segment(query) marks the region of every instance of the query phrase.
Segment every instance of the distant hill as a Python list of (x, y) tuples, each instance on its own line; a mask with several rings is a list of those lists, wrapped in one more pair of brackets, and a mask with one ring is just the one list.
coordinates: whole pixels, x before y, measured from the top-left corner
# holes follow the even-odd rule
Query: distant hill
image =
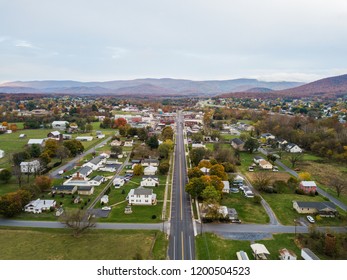
[(43, 81), (17, 81), (0, 84), (0, 93), (54, 93), (77, 94), (97, 94), (120, 95), (158, 96), (216, 96), (224, 93), (245, 91), (256, 88), (267, 88), (270, 90), (282, 90), (302, 85), (302, 83), (292, 82), (269, 82), (259, 81), (255, 79), (212, 80), (206, 81), (194, 81), (190, 80), (165, 78), (161, 79), (149, 79), (121, 80), (117, 81), (97, 82), (60, 81), (49, 80)]
[(221, 94), (220, 97), (226, 98), (231, 97), (238, 97), (236, 98), (247, 97), (251, 98), (262, 97), (272, 98), (281, 97), (293, 97), (297, 98), (308, 97), (312, 97), (335, 98), (345, 96), (347, 95), (347, 74), (343, 75), (326, 78), (319, 80), (303, 85), (282, 90), (272, 90), (269, 88), (263, 89), (255, 88), (243, 91), (235, 92), (230, 92), (225, 94)]

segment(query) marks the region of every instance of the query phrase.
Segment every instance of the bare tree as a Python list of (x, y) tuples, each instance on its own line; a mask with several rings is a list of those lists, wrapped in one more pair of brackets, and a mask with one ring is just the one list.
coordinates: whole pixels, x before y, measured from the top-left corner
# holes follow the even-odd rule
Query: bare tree
[(60, 219), (61, 223), (65, 224), (67, 227), (72, 229), (74, 237), (78, 237), (85, 231), (90, 228), (95, 227), (96, 223), (96, 221), (95, 217), (86, 211), (84, 211), (79, 209), (77, 210), (65, 211), (63, 215), (62, 215)]
[(264, 190), (269, 186), (271, 179), (270, 175), (266, 172), (264, 171), (260, 171), (255, 173), (254, 172), (254, 177), (253, 182), (252, 182), (254, 187), (259, 190)]
[(347, 184), (344, 180), (339, 177), (333, 176), (335, 177), (330, 176), (332, 177), (329, 177), (329, 181), (330, 185), (334, 187), (336, 191), (338, 197), (340, 197), (341, 192), (346, 188), (347, 188)]
[(293, 168), (297, 165), (298, 162), (302, 161), (303, 157), (303, 154), (301, 153), (290, 153), (288, 156), (288, 160), (290, 161), (292, 169)]
[(12, 169), (12, 172), (15, 177), (16, 177), (19, 187), (23, 186), (22, 185), (22, 181), (23, 177), (22, 179), (23, 173), (21, 171), (21, 167), (16, 165), (14, 165)]

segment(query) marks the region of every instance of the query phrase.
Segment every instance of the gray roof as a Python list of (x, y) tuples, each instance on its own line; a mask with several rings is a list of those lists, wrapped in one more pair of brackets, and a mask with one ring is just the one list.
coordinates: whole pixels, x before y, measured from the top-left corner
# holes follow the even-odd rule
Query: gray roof
[(92, 172), (92, 168), (88, 166), (86, 166), (82, 167), (79, 171), (80, 174), (87, 176), (87, 175), (91, 170)]
[(232, 138), (232, 142), (236, 144), (237, 145), (241, 145), (245, 143), (240, 139), (238, 138), (234, 138), (233, 140)]
[(141, 161), (144, 163), (159, 163), (159, 160), (157, 159), (145, 159)]
[(134, 195), (152, 195), (153, 191), (152, 189), (148, 189), (143, 187), (139, 187), (134, 190)]
[(78, 186), (78, 191), (90, 191), (93, 187), (94, 186)]
[(103, 180), (105, 178), (102, 176), (98, 175), (96, 176), (91, 180), (93, 180), (99, 182)]
[(99, 164), (104, 158), (105, 157), (98, 156), (96, 157), (89, 161), (89, 162), (94, 164), (95, 165)]
[(63, 190), (67, 191), (71, 191), (76, 187), (73, 185), (60, 185), (58, 186), (54, 186), (53, 185), (52, 190), (57, 191), (57, 190), (59, 191), (63, 191)]
[(306, 202), (296, 201), (297, 205), (301, 208), (315, 208), (319, 211), (323, 209), (329, 208), (333, 210), (336, 210), (336, 206), (331, 202), (326, 201), (322, 202)]
[(302, 252), (303, 251), (308, 255), (310, 256), (312, 260), (321, 260), (308, 248), (302, 248)]

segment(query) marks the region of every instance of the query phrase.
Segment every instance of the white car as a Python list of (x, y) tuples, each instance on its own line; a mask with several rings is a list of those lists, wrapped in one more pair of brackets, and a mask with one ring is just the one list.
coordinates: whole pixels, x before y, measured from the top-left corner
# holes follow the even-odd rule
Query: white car
[(308, 216), (306, 217), (309, 222), (311, 223), (315, 223), (315, 221), (313, 217), (312, 216)]
[(105, 206), (101, 208), (102, 210), (107, 211), (111, 210), (112, 208), (108, 206)]

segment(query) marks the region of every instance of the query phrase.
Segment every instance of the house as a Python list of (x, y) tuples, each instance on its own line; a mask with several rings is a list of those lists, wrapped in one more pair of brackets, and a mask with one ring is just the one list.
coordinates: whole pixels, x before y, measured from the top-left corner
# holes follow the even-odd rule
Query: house
[(273, 166), (271, 163), (265, 160), (260, 160), (259, 163), (259, 167), (265, 170), (272, 170)]
[(148, 176), (155, 175), (157, 171), (158, 168), (153, 166), (149, 166), (145, 168), (144, 171), (144, 175)]
[(302, 248), (301, 251), (301, 257), (305, 260), (321, 260), (308, 248)]
[(98, 156), (94, 158), (88, 162), (82, 165), (82, 167), (88, 166), (88, 167), (92, 168), (93, 171), (97, 170), (102, 167), (104, 163), (106, 163), (107, 158), (102, 156)]
[(139, 186), (141, 187), (139, 187), (135, 189), (131, 189), (127, 197), (128, 203), (131, 205), (152, 205), (156, 204), (156, 195), (157, 194), (153, 193), (153, 189), (149, 189)]
[(24, 210), (25, 212), (36, 213), (43, 213), (41, 212), (46, 211), (50, 210), (51, 207), (55, 207), (56, 203), (56, 201), (54, 200), (42, 200), (38, 199), (30, 202), (26, 205), (24, 206)]
[(75, 138), (76, 140), (81, 141), (92, 141), (93, 140), (93, 136), (79, 136)]
[(100, 203), (107, 204), (109, 201), (109, 196), (107, 195), (103, 195), (100, 200)]
[(99, 134), (95, 137), (99, 139), (105, 138), (105, 134)]
[(68, 126), (69, 122), (65, 121), (53, 121), (52, 124), (52, 128), (55, 129), (62, 130), (66, 130)]
[(124, 147), (132, 147), (133, 145), (133, 140), (129, 141), (125, 141), (124, 143)]
[(85, 179), (87, 177), (92, 173), (93, 169), (89, 166), (83, 166), (79, 171), (73, 174), (72, 177), (79, 178), (83, 178)]
[(237, 176), (233, 179), (233, 185), (237, 186), (239, 185), (243, 185), (244, 179), (244, 178), (239, 175), (235, 175)]
[(296, 260), (297, 258), (296, 254), (292, 251), (285, 248), (279, 250), (279, 256), (280, 260)]
[(41, 168), (41, 164), (40, 164), (39, 160), (34, 160), (26, 162), (21, 162), (20, 164), (22, 174), (23, 173), (37, 173), (39, 172)]
[(222, 181), (223, 185), (224, 185), (222, 191), (224, 193), (229, 193), (230, 191), (230, 185), (229, 181)]
[(243, 140), (242, 142), (242, 140), (238, 138), (235, 138), (231, 140), (231, 146), (235, 149), (240, 151), (244, 151), (245, 150), (244, 148), (244, 144), (245, 144)]
[(317, 186), (315, 182), (313, 181), (301, 181), (299, 185), (299, 189), (300, 189), (306, 193), (308, 194), (312, 192), (315, 193), (317, 189)]
[(4, 157), (5, 155), (5, 151), (4, 150), (0, 150), (0, 159)]
[(249, 260), (249, 258), (246, 252), (242, 251), (239, 251), (236, 253), (238, 260)]
[(302, 201), (304, 202), (297, 201), (293, 201), (293, 207), (298, 213), (303, 214), (319, 214), (320, 216), (327, 217), (334, 217), (339, 213), (336, 209), (336, 207), (333, 203), (329, 201), (318, 202), (314, 202)]
[(102, 183), (106, 181), (106, 178), (102, 176), (98, 175), (94, 177), (90, 180), (91, 184), (91, 185), (98, 186), (102, 184)]
[(145, 167), (150, 166), (158, 167), (159, 165), (159, 160), (157, 159), (144, 159), (141, 161), (141, 165)]
[(159, 179), (154, 177), (143, 177), (141, 183), (139, 184), (143, 187), (155, 187), (159, 186)]
[(268, 256), (270, 254), (266, 247), (262, 244), (256, 243), (250, 245), (253, 252), (253, 254), (256, 260), (267, 260)]
[(78, 194), (81, 195), (92, 195), (94, 192), (94, 186), (79, 186), (77, 190)]
[(42, 147), (45, 145), (45, 139), (29, 139), (28, 143), (26, 144), (29, 145), (38, 145)]
[(117, 177), (113, 180), (113, 184), (115, 188), (119, 188), (123, 186), (124, 186), (125, 182), (124, 178), (122, 177)]
[(287, 152), (292, 153), (301, 153), (304, 151), (297, 145), (292, 143), (288, 143), (285, 149)]
[(224, 218), (228, 217), (228, 208), (225, 206), (219, 206), (218, 209), (218, 213)]
[(63, 134), (62, 138), (63, 136), (63, 140), (71, 140), (72, 139), (72, 135), (70, 134)]
[(48, 139), (49, 138), (59, 139), (61, 134), (59, 131), (51, 131), (53, 132), (49, 132), (47, 135)]
[(99, 171), (112, 172), (116, 172), (117, 170), (121, 165), (121, 164), (114, 163), (110, 163), (106, 162), (106, 164), (98, 170), (101, 170)]
[(204, 144), (200, 143), (193, 143), (192, 146), (192, 148), (205, 148), (206, 150), (206, 146)]
[(122, 145), (122, 141), (117, 140), (113, 140), (110, 144), (112, 146), (121, 146)]
[(58, 186), (53, 186), (52, 189), (52, 193), (55, 194), (74, 194), (77, 190), (77, 186), (65, 185), (60, 185)]
[(19, 137), (21, 139), (25, 138), (26, 136), (26, 134), (20, 134)]
[(276, 137), (270, 133), (265, 133), (261, 134), (260, 138), (265, 138), (267, 140), (272, 139), (270, 140), (274, 140)]
[(236, 220), (238, 220), (238, 214), (236, 210), (237, 209), (232, 208), (228, 208), (228, 214), (229, 218), (231, 221)]
[(264, 160), (264, 158), (260, 156), (255, 156), (253, 159), (253, 160), (255, 164), (260, 164), (258, 163), (262, 160)]
[(201, 170), (204, 174), (209, 175), (210, 169), (205, 167), (200, 168), (200, 172)]

